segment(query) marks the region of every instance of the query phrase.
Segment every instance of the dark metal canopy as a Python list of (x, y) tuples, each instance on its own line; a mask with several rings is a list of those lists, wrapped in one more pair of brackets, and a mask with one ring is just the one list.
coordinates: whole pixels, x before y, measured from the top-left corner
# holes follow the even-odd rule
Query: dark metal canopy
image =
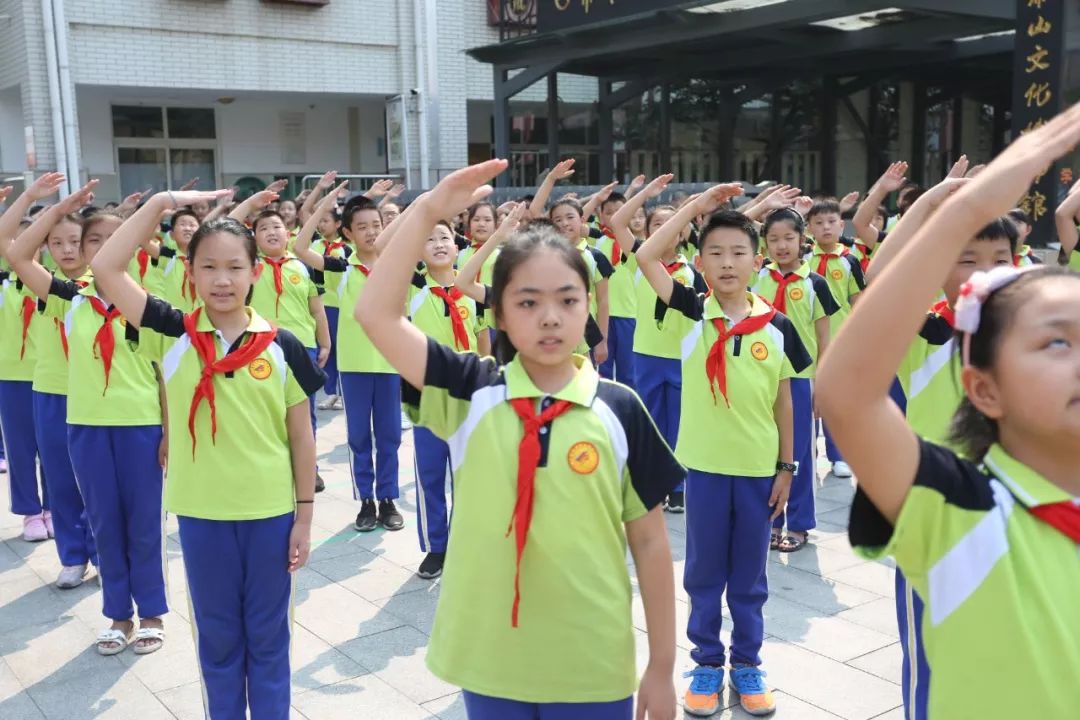
[[(645, 79), (704, 78), (729, 79), (736, 82), (757, 77), (823, 75), (847, 76), (874, 73), (932, 74), (937, 66), (947, 64), (953, 71), (978, 57), (980, 66), (972, 68), (985, 73), (987, 55), (1008, 68), (1016, 21), (1016, 0), (736, 0), (655, 4), (660, 8), (592, 21), (547, 32), (537, 32), (468, 51), (473, 58), (505, 69), (526, 68), (594, 76), (612, 81)], [(559, 0), (556, 5), (566, 7), (582, 0)]]

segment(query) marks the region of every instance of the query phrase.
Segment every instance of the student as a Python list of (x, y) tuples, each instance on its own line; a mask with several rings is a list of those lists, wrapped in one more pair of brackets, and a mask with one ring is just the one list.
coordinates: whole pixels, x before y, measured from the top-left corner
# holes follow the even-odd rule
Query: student
[[(423, 248), (424, 270), (414, 274), (408, 295), (407, 309), (411, 322), (427, 336), (459, 352), (475, 352), (482, 356), (491, 356), (488, 333), (484, 332), (483, 307), (456, 288), (454, 266), (458, 250), (449, 223), (441, 222), (435, 226)], [(446, 497), (448, 473), (450, 482), (454, 483), (454, 473), (450, 466), (449, 446), (425, 427), (416, 426), (414, 432), (416, 484), (417, 490), (417, 527), (421, 549), (426, 555), (418, 570), (420, 578), (432, 579), (441, 575), (446, 554), (448, 535), (448, 519)]]
[(188, 246), (193, 278), (202, 304), (189, 315), (146, 293), (123, 271), (139, 242), (164, 209), (217, 198), (220, 192), (157, 193), (114, 234), (93, 261), (95, 280), (106, 289), (139, 332), (139, 351), (161, 365), (169, 415), (169, 477), (164, 500), (165, 510), (177, 516), (191, 602), (206, 711), (213, 718), (273, 718), (289, 718), (292, 573), (304, 565), (309, 554), (314, 485), (315, 445), (307, 399), (325, 380), (300, 340), (286, 329), (274, 327), (246, 304), (256, 281), (259, 260), (253, 233), (233, 219), (215, 220), (199, 228)]
[[(955, 362), (954, 307), (962, 285), (977, 271), (983, 272), (1011, 264), (1015, 232), (1008, 220), (1002, 217), (983, 228), (971, 239), (943, 285), (944, 298), (932, 306), (918, 335), (909, 348), (897, 373), (892, 397), (905, 413), (910, 426), (924, 439), (941, 444), (948, 443), (950, 423), (963, 398), (959, 367)], [(902, 676), (903, 699), (907, 715), (915, 720), (926, 718), (931, 676), (923, 642), (924, 603), (899, 569), (896, 576), (897, 617), (903, 655)], [(955, 167), (944, 181), (921, 195), (891, 232), (892, 238), (872, 264), (867, 278), (873, 282), (903, 249), (940, 204), (966, 182), (962, 177), (967, 164), (964, 160), (963, 167)]]
[[(138, 334), (120, 310), (111, 304), (109, 294), (89, 277), (80, 282), (52, 275), (34, 260), (38, 240), (33, 233), (17, 238), (8, 253), (14, 267), (29, 288), (43, 301), (54, 295), (71, 304), (63, 321), (68, 351), (68, 393), (67, 410), (68, 450), (96, 544), (103, 599), (103, 613), (113, 624), (97, 637), (97, 651), (105, 656), (120, 653), (131, 643), (136, 654), (152, 653), (165, 642), (161, 617), (167, 612), (161, 507), (162, 471), (159, 454), (163, 440), (162, 415), (155, 368), (137, 352)], [(53, 220), (80, 207), (91, 198), (97, 180), (93, 180), (49, 209)], [(137, 607), (140, 619), (137, 632), (132, 618)]]
[[(322, 295), (331, 343), (327, 361), (323, 368), (327, 376), (324, 392), (327, 398), (316, 406), (322, 410), (343, 410), (339, 375), (337, 365), (337, 352), (336, 339), (340, 305), (339, 286), (342, 275), (338, 273), (313, 271), (313, 278), (323, 291)], [(312, 243), (311, 250), (325, 256), (347, 258), (353, 251), (351, 245), (340, 236), (341, 219), (336, 207), (331, 207), (318, 221), (319, 240)]]
[[(634, 388), (640, 395), (646, 407), (668, 445), (674, 448), (678, 437), (682, 383), (681, 342), (693, 325), (693, 321), (659, 303), (651, 285), (644, 278), (640, 270), (635, 268), (634, 277), (636, 319), (633, 348), (635, 377)], [(675, 281), (704, 293), (707, 289), (703, 278), (685, 256), (688, 225), (662, 253), (662, 262)], [(628, 218), (637, 214), (637, 209), (664, 192), (673, 175), (659, 176), (633, 197), (612, 216), (610, 225), (616, 236), (630, 242)], [(675, 214), (675, 207), (662, 205), (652, 209), (647, 221), (647, 235), (650, 236)], [(665, 498), (665, 510), (676, 514), (685, 512), (684, 487), (681, 483)]]
[(857, 238), (854, 248), (864, 274), (867, 270), (872, 252), (885, 237), (888, 218), (884, 203), (888, 195), (903, 188), (906, 182), (905, 176), (908, 170), (908, 163), (900, 161), (891, 164), (871, 188), (853, 216), (852, 222)]
[[(850, 312), (855, 299), (865, 286), (861, 263), (840, 241), (843, 224), (838, 203), (833, 200), (814, 203), (807, 215), (807, 229), (815, 241), (810, 259), (810, 269), (825, 278), (840, 309), (830, 317), (830, 334), (834, 337)], [(832, 466), (832, 474), (838, 478), (850, 478), (853, 474), (832, 439), (828, 427), (823, 422), (827, 456)]]
[(787, 508), (774, 519), (770, 548), (787, 553), (799, 551), (807, 544), (810, 530), (816, 527), (814, 488), (816, 480), (816, 423), (814, 415), (812, 385), (817, 359), (823, 356), (830, 338), (830, 317), (840, 310), (825, 279), (810, 269), (809, 264), (801, 258), (800, 250), (805, 239), (805, 224), (800, 214), (792, 208), (775, 210), (765, 219), (763, 230), (770, 263), (759, 271), (753, 290), (791, 321), (812, 361), (810, 365), (790, 379), (793, 414), (794, 462), (798, 467), (794, 474)]
[(630, 242), (632, 235), (622, 240), (628, 245), (623, 245), (610, 226), (612, 218), (627, 201), (622, 193), (613, 192), (599, 203), (599, 217), (601, 236), (594, 246), (609, 259), (614, 271), (608, 282), (609, 328), (607, 335), (608, 359), (599, 366), (600, 376), (634, 387), (633, 342), (637, 310), (634, 283), (637, 267), (635, 256), (637, 240)]
[[(64, 322), (72, 303), (55, 295), (48, 295), (37, 302), (38, 315), (31, 329), (36, 357), (33, 384), (33, 420), (43, 474), (47, 485), (57, 550), (62, 566), (55, 584), (60, 590), (81, 586), (90, 562), (98, 564), (96, 549), (87, 517), (83, 499), (76, 481), (69, 454), (67, 424), (68, 362), (67, 339)], [(59, 204), (43, 212), (25, 233), (28, 249), (44, 239), (64, 278), (86, 285), (88, 264), (104, 241), (122, 222), (122, 218), (112, 213), (99, 213), (79, 222), (71, 215), (61, 215), (66, 206)], [(41, 275), (43, 289), (45, 277)]]
[[(427, 665), (440, 679), (462, 686), (469, 720), (546, 717), (562, 720), (631, 720), (635, 685), (634, 644), (630, 619), (630, 588), (625, 559), (627, 541), (635, 560), (649, 631), (650, 658), (638, 692), (638, 717), (674, 719), (675, 703), (672, 682), (674, 645), (671, 558), (659, 502), (683, 474), (637, 397), (625, 387), (602, 380), (585, 359), (571, 354), (585, 333), (590, 275), (580, 252), (562, 236), (537, 224), (505, 244), (495, 266), (493, 296), (501, 343), (512, 360), (501, 369), (493, 359), (452, 351), (411, 326), (401, 314), (411, 274), (429, 230), (439, 219), (491, 191), (480, 185), (506, 168), (506, 161), (495, 160), (452, 173), (420, 199), (389, 229), (391, 250), (381, 257), (355, 308), (367, 333), (402, 374), (418, 423), (451, 442), (458, 480), (451, 544)], [(512, 518), (513, 539), (507, 535), (507, 519)]]
[(1031, 247), (1025, 243), (1032, 231), (1033, 225), (1029, 216), (1022, 208), (1014, 208), (1006, 215), (1014, 225), (1017, 231), (1017, 236), (1013, 259), (1014, 267), (1026, 267), (1037, 264), (1042, 264), (1042, 260), (1036, 255)]
[[(470, 207), (467, 212), (466, 228), (466, 238), (471, 244), (459, 253), (458, 258), (459, 267), (463, 267), (477, 250), (482, 247), (495, 231), (497, 226), (495, 206), (489, 202), (483, 202)], [(481, 281), (485, 284), (490, 284), (491, 269), (498, 254), (492, 256), (482, 269)]]
[[(933, 676), (929, 700), (929, 717), (1068, 717), (1080, 699), (1074, 679), (1080, 672), (1080, 625), (1071, 595), (1080, 582), (1075, 499), (1080, 493), (1075, 469), (1080, 458), (1069, 388), (1075, 385), (1080, 287), (1076, 274), (1054, 268), (1018, 269), (1007, 266), (973, 275), (960, 291), (955, 310), (964, 397), (949, 439), (963, 448), (963, 455), (919, 437), (888, 395), (891, 379), (925, 320), (925, 313), (978, 230), (1008, 210), (1041, 171), (1080, 142), (1080, 107), (1075, 106), (1042, 127), (1017, 139), (979, 175), (972, 179), (931, 217), (877, 279), (836, 340), (819, 374), (818, 404), (860, 479), (849, 528), (851, 543), (867, 558), (890, 554), (926, 602), (925, 645)], [(1023, 692), (992, 692), (1006, 686), (1023, 688)]]
[[(582, 206), (575, 200), (563, 198), (553, 204), (549, 212), (549, 218), (556, 226), (561, 234), (578, 249), (590, 270), (591, 286), (594, 290), (590, 298), (590, 313), (598, 326), (603, 340), (590, 350), (594, 362), (598, 367), (607, 360), (609, 352), (607, 341), (609, 330), (609, 278), (614, 274), (614, 269), (607, 256), (589, 244), (584, 227), (584, 214)], [(584, 339), (577, 352), (587, 352), (589, 348)]]
[[(401, 402), (400, 379), (392, 367), (375, 347), (350, 313), (341, 314), (335, 340), (338, 347), (338, 365), (345, 409), (355, 497), (361, 500), (361, 508), (354, 525), (359, 532), (371, 532), (380, 526), (389, 531), (402, 530), (405, 521), (393, 502), (399, 497), (398, 452), (401, 441)], [(374, 202), (363, 196), (354, 197), (346, 206), (342, 214), (342, 234), (356, 250), (346, 258), (327, 257), (311, 250), (311, 241), (320, 217), (334, 205), (344, 189), (342, 183), (324, 197), (298, 234), (295, 249), (296, 256), (311, 268), (325, 272), (342, 273), (338, 288), (341, 307), (351, 307), (365, 284), (382, 246), (377, 240), (383, 230), (379, 212)]]
[(296, 201), (292, 199), (286, 198), (280, 200), (275, 209), (283, 221), (288, 237), (288, 249), (291, 251), (295, 238), (299, 231), (298, 212), (298, 207)]
[[(261, 210), (257, 215), (252, 227), (261, 259), (249, 303), (254, 311), (277, 327), (288, 330), (303, 344), (311, 358), (320, 368), (324, 366), (330, 353), (331, 342), (326, 314), (316, 285), (307, 267), (287, 250), (288, 236), (283, 219), (275, 210)], [(258, 196), (254, 196), (229, 214), (234, 220), (259, 206)], [(312, 411), (309, 415), (313, 434), (317, 439), (317, 425), (315, 411), (315, 393), (309, 398)], [(316, 488), (320, 492), (325, 486), (316, 469)]]
[[(50, 507), (47, 473), (43, 463), (39, 490), (38, 461), (44, 457), (35, 432), (36, 423), (32, 387), (37, 361), (37, 350), (33, 341), (43, 320), (38, 316), (36, 299), (11, 260), (10, 243), (18, 231), (19, 223), (30, 205), (55, 193), (65, 176), (51, 172), (40, 178), (10, 204), (0, 221), (0, 254), (9, 264), (9, 269), (0, 270), (0, 420), (6, 459), (11, 513), (22, 516), (22, 538), (28, 542), (41, 542), (55, 536), (55, 529)], [(69, 244), (70, 236), (79, 236), (79, 219), (74, 219), (62, 229), (64, 237), (57, 237), (57, 247)], [(40, 235), (33, 251), (37, 252), (41, 246)]]
[(197, 304), (194, 282), (191, 278), (187, 251), (190, 241), (201, 222), (193, 210), (185, 208), (176, 212), (172, 217), (170, 234), (171, 241), (175, 246), (175, 250), (163, 243), (159, 251), (160, 257), (165, 259), (159, 259), (160, 275), (153, 275), (157, 282), (151, 282), (149, 286), (152, 292), (160, 290), (161, 297), (172, 305), (179, 308), (184, 312), (191, 312)]
[(1076, 182), (1070, 189), (1067, 195), (1061, 202), (1055, 212), (1055, 225), (1060, 245), (1059, 262), (1074, 270), (1080, 270), (1080, 226), (1080, 182)]
[[(791, 379), (812, 364), (792, 322), (747, 289), (758, 266), (758, 236), (751, 221), (738, 212), (715, 209), (743, 191), (740, 184), (718, 185), (686, 204), (638, 250), (639, 267), (663, 304), (695, 321), (681, 342), (683, 369), (682, 410), (676, 454), (689, 471), (686, 482), (687, 501), (685, 587), (691, 603), (687, 635), (695, 647), (690, 655), (697, 665), (683, 703), (688, 713), (704, 717), (717, 713), (725, 665), (731, 664), (730, 682), (746, 712), (757, 715), (774, 712), (775, 700), (764, 682), (760, 654), (764, 638), (763, 606), (768, 596), (766, 571), (771, 524), (785, 508), (794, 472)], [(701, 231), (701, 254), (697, 262), (711, 289), (704, 295), (673, 280), (660, 258), (693, 216), (704, 214), (708, 218)], [(720, 640), (724, 592), (734, 625), (729, 654)]]

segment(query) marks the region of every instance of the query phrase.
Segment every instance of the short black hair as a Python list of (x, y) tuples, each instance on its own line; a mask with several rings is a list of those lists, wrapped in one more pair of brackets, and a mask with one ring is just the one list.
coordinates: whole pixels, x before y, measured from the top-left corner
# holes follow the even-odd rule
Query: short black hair
[(612, 192), (600, 205), (602, 211), (611, 204), (616, 203), (625, 203), (627, 200), (626, 196), (618, 192)]
[(978, 231), (975, 236), (975, 240), (986, 241), (1007, 240), (1013, 254), (1016, 254), (1019, 250), (1019, 232), (1017, 227), (1008, 215), (995, 219)]
[(1030, 226), (1034, 224), (1029, 214), (1021, 208), (1014, 208), (1007, 213), (1007, 216), (1014, 221), (1026, 224)]
[(700, 246), (703, 251), (707, 238), (714, 230), (727, 228), (739, 230), (745, 234), (750, 241), (752, 250), (756, 253), (760, 245), (760, 237), (753, 222), (747, 216), (740, 212), (732, 210), (720, 210), (710, 216), (700, 232)]
[(197, 224), (199, 221), (198, 217), (190, 207), (183, 207), (176, 211), (172, 216), (170, 220), (170, 229), (175, 228), (178, 220), (183, 217), (190, 217), (196, 220)]
[(364, 195), (359, 195), (352, 198), (346, 203), (341, 215), (341, 219), (343, 228), (351, 228), (355, 214), (364, 211), (374, 211), (378, 213), (379, 209), (377, 203)]
[(832, 214), (841, 215), (841, 209), (839, 203), (833, 199), (826, 199), (815, 202), (807, 214), (806, 218), (807, 222), (815, 216), (821, 214)]

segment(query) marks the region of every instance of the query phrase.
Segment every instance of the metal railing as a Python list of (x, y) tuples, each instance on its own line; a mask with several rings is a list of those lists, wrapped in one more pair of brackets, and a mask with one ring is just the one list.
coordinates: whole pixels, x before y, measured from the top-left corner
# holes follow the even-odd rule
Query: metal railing
[[(389, 179), (397, 182), (401, 182), (401, 176), (394, 174), (338, 174), (336, 181), (339, 183), (345, 180), (350, 180), (349, 189), (352, 192), (361, 192), (367, 190), (378, 180)], [(323, 174), (313, 174), (303, 176), (301, 180), (301, 189), (306, 190), (313, 189)]]

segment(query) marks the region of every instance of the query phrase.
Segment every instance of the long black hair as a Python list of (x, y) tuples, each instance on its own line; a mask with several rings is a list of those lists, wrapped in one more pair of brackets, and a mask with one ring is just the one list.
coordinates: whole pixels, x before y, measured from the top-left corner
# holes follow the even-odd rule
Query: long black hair
[(519, 231), (501, 247), (493, 269), (491, 296), (489, 300), (494, 310), (497, 329), (495, 345), (495, 357), (500, 364), (508, 363), (516, 356), (517, 351), (506, 332), (501, 328), (502, 298), (515, 270), (540, 250), (549, 250), (558, 254), (561, 258), (581, 279), (588, 293), (590, 289), (590, 273), (581, 252), (559, 233), (551, 222), (541, 218), (531, 221), (525, 229)]
[[(220, 233), (231, 235), (241, 239), (243, 243), (245, 252), (253, 267), (259, 262), (257, 246), (253, 232), (242, 223), (234, 219), (226, 217), (213, 220), (201, 225), (193, 235), (188, 247), (188, 261), (194, 268), (197, 251), (202, 242), (209, 236)], [(245, 304), (250, 304), (254, 289), (254, 282), (249, 290), (245, 299)]]

